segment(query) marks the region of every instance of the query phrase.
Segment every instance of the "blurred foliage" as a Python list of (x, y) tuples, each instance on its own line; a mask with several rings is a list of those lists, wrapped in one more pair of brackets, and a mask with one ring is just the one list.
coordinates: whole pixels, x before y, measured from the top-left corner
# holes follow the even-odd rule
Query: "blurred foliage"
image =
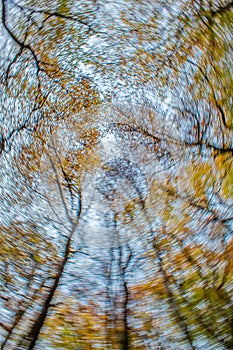
[(220, 350), (233, 348), (233, 247), (232, 243), (233, 215), (233, 129), (232, 95), (233, 87), (232, 68), (233, 3), (221, 0), (157, 1), (148, 0), (88, 1), (2, 1), (1, 31), (2, 37), (0, 63), (1, 107), (0, 152), (1, 159), (0, 210), (0, 270), (1, 274), (0, 293), (0, 333), (1, 349), (167, 349)]

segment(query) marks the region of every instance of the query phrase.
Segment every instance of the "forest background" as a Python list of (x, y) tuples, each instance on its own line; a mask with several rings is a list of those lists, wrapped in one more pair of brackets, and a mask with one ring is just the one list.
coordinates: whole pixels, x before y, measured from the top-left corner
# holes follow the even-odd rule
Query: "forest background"
[(233, 219), (233, 138), (233, 99), (232, 51), (233, 35), (233, 2), (222, 0), (115, 0), (49, 0), (1, 0), (0, 79), (1, 94), (0, 131), (0, 274), (0, 335), (1, 349), (114, 349), (194, 349), (233, 349), (233, 252), (232, 241)]

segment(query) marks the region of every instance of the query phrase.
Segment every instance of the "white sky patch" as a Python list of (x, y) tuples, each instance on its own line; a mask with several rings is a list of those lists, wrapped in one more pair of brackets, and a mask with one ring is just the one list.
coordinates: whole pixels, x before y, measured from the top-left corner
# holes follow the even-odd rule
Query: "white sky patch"
[(106, 156), (111, 156), (115, 154), (116, 153), (116, 149), (117, 145), (115, 137), (113, 134), (107, 134), (106, 136), (102, 138), (101, 142), (102, 144), (103, 152), (104, 152)]

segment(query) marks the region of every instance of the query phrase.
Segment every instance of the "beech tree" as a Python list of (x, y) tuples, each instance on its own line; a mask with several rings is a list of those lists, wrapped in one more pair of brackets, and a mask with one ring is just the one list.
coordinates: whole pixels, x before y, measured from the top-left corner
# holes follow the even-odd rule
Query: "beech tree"
[(233, 349), (232, 329), (232, 181), (233, 177), (232, 154), (232, 1), (178, 1), (59, 1), (46, 2), (2, 0), (1, 33), (3, 38), (0, 64), (1, 104), (0, 156), (1, 192), (0, 222), (1, 242), (1, 289), (0, 310), (2, 314), (0, 336), (2, 349), (60, 348), (65, 349), (198, 349)]

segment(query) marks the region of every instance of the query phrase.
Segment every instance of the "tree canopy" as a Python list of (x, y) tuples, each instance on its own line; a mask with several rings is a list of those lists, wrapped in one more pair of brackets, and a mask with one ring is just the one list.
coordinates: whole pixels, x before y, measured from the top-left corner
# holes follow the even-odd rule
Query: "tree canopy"
[(0, 68), (1, 103), (0, 120), (0, 314), (0, 349), (24, 350), (43, 349), (103, 349), (122, 350), (145, 349), (224, 350), (233, 349), (233, 143), (232, 76), (233, 4), (230, 0), (159, 1), (147, 0), (88, 1), (56, 0), (45, 1), (27, 0), (2, 0)]

